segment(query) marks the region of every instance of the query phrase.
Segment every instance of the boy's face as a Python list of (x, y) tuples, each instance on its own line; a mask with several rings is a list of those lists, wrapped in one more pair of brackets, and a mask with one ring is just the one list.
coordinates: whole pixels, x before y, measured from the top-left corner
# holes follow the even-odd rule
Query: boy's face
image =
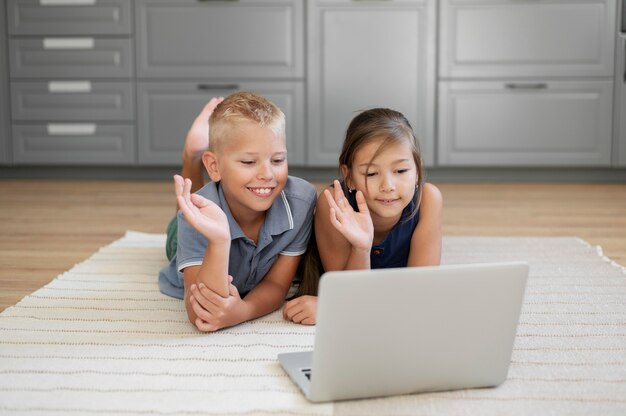
[(220, 180), (222, 188), (232, 214), (237, 218), (242, 218), (261, 212), (267, 211), (284, 188), (288, 174), (287, 153), (285, 139), (282, 135), (277, 134), (269, 128), (252, 123), (246, 123), (237, 126), (231, 130), (213, 155), (215, 169), (207, 166), (211, 179), (215, 181)]

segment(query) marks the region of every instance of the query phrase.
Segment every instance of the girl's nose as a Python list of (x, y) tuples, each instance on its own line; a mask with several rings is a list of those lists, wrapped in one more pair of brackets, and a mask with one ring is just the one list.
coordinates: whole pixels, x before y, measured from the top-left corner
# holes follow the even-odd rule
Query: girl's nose
[(395, 183), (392, 176), (390, 175), (384, 175), (380, 186), (380, 190), (383, 192), (389, 192), (395, 190)]

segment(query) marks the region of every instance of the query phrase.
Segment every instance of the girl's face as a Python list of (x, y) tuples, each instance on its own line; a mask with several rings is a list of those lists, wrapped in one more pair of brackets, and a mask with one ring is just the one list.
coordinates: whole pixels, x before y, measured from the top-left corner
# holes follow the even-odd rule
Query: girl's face
[(372, 158), (385, 139), (381, 138), (371, 141), (357, 150), (353, 162), (350, 178), (347, 185), (363, 192), (373, 220), (376, 224), (376, 218), (398, 221), (401, 216), (403, 210), (411, 201), (415, 193), (418, 180), (417, 169), (410, 144), (405, 141), (390, 144), (372, 160)]

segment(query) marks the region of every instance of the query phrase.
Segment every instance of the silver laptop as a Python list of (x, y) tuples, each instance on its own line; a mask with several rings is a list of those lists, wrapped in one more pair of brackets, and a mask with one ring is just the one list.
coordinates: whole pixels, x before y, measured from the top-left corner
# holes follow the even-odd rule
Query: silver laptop
[(527, 262), (503, 263), (331, 272), (324, 274), (320, 282), (314, 351), (278, 354), (279, 362), (309, 400), (316, 402), (375, 397), (411, 393), (496, 386), (506, 379), (529, 269)]

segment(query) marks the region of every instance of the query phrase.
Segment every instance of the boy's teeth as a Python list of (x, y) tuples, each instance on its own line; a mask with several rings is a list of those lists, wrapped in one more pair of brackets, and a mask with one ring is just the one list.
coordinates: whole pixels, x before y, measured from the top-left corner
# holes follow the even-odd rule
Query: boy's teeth
[(267, 194), (271, 192), (271, 188), (252, 188), (252, 191), (259, 194)]

